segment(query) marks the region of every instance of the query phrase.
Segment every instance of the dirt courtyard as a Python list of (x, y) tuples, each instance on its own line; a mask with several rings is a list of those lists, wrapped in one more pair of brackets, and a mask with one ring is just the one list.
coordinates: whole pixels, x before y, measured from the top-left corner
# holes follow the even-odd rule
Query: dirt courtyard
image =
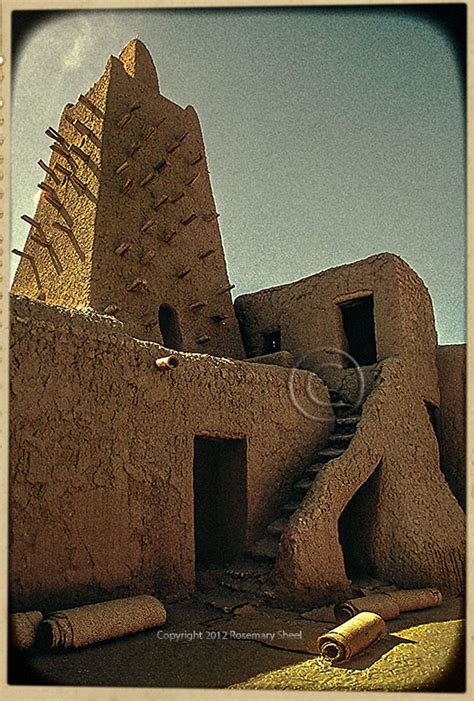
[(333, 666), (316, 654), (316, 637), (334, 626), (329, 608), (306, 611), (287, 611), (257, 602), (249, 592), (226, 592), (210, 586), (201, 588), (193, 598), (168, 605), (168, 621), (163, 627), (84, 648), (62, 652), (36, 651), (27, 655), (10, 657), (10, 683), (73, 686), (185, 688), (222, 688), (332, 690), (464, 691), (464, 601), (460, 598), (447, 598), (439, 608), (400, 614), (399, 618), (387, 622), (387, 635), (364, 653), (341, 665)]

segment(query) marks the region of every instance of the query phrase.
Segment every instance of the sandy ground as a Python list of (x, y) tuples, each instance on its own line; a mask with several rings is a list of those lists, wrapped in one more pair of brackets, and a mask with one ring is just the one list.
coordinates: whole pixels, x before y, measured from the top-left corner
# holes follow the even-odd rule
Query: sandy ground
[[(58, 652), (34, 651), (27, 655), (10, 655), (10, 683), (17, 684), (199, 688), (223, 688), (231, 686), (241, 688), (326, 690), (333, 689), (362, 690), (366, 689), (463, 691), (464, 685), (463, 636), (463, 602), (460, 598), (446, 600), (441, 607), (405, 614), (387, 624), (388, 634), (363, 654), (340, 666), (332, 666), (315, 653), (315, 642), (319, 634), (333, 627), (330, 608), (302, 614), (250, 602), (246, 594), (232, 593), (222, 596), (207, 592), (190, 600), (168, 605), (168, 621), (159, 633), (189, 633), (193, 639), (172, 641), (159, 638), (156, 629), (81, 649)], [(243, 640), (242, 635), (261, 635), (260, 640)]]

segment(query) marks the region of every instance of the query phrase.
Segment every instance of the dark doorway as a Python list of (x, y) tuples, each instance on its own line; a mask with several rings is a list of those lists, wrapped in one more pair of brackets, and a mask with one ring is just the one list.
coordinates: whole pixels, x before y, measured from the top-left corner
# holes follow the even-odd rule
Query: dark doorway
[(374, 317), (373, 308), (373, 295), (369, 295), (345, 302), (339, 305), (341, 310), (344, 330), (347, 341), (347, 351), (360, 366), (373, 365), (377, 360)]
[(247, 488), (246, 439), (227, 439), (196, 436), (194, 444), (194, 525), (196, 568), (199, 569), (206, 565), (221, 564), (235, 557), (244, 551), (246, 546)]
[(273, 331), (264, 333), (263, 336), (263, 354), (267, 354), (277, 352), (281, 350), (281, 331), (278, 329)]
[(376, 537), (375, 528), (379, 495), (380, 463), (369, 478), (357, 491), (346, 506), (339, 519), (338, 525), (339, 533), (339, 541), (343, 551), (346, 573), (349, 579), (362, 578), (376, 574), (373, 550)]
[(159, 309), (159, 325), (163, 340), (163, 345), (174, 350), (182, 350), (182, 338), (177, 315), (175, 310), (170, 305), (162, 304)]

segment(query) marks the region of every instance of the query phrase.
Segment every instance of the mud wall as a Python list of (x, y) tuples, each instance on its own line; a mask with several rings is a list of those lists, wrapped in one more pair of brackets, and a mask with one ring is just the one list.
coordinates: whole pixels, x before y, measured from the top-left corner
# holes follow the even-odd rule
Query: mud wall
[(102, 77), (77, 103), (65, 106), (56, 135), (52, 135), (54, 149), (42, 187), (47, 189), (41, 196), (24, 252), (29, 258), (22, 258), (12, 288), (13, 292), (63, 306), (92, 309), (118, 318), (133, 337), (160, 342), (164, 340), (159, 324), (159, 309), (164, 303), (173, 309), (180, 328), (180, 349), (241, 358), (244, 352), (230, 294), (230, 288), (199, 121), (193, 107), (183, 109), (159, 94), (156, 72), (150, 54), (139, 40), (132, 40), (117, 58), (110, 57)]
[[(159, 372), (153, 361), (169, 352), (155, 343), (135, 340), (125, 334), (119, 321), (12, 296), (11, 360), (10, 531), (10, 593), (13, 608), (54, 607), (141, 591), (158, 591), (160, 595), (190, 590), (194, 581), (193, 482), (193, 445), (196, 434), (247, 439), (247, 541), (255, 541), (278, 511), (283, 492), (301, 471), (302, 461), (323, 443), (331, 426), (332, 416), (325, 387), (313, 379), (312, 388), (320, 398), (321, 423), (305, 419), (293, 406), (288, 391), (289, 369), (182, 352), (177, 369)], [(307, 372), (297, 371), (293, 378), (293, 394), (304, 407)]]
[(438, 585), (445, 594), (460, 594), (464, 584), (465, 518), (439, 467), (438, 444), (420, 391), (413, 385), (401, 359), (388, 359), (382, 363), (378, 385), (365, 402), (360, 423), (348, 449), (338, 458), (326, 464), (306, 496), (300, 509), (294, 514), (282, 539), (277, 567), (280, 580), (287, 583), (284, 597), (323, 603), (350, 594), (350, 584), (339, 539), (339, 520), (349, 502), (377, 469), (377, 479), (370, 491), (370, 500), (366, 499), (366, 519), (370, 521), (370, 528), (364, 529), (367, 540), (356, 544), (355, 551), (362, 554), (366, 565), (370, 560), (373, 574), (388, 578), (402, 588)]
[(411, 367), (421, 380), (426, 399), (438, 405), (437, 372), (433, 359), (436, 343), (432, 306), (429, 294), (419, 277), (398, 257), (392, 254), (384, 253), (360, 261), (328, 270), (297, 282), (238, 297), (234, 303), (247, 354), (256, 355), (262, 353), (263, 333), (277, 329), (281, 330), (281, 348), (291, 352), (297, 360), (297, 366), (315, 371), (332, 386), (338, 386), (351, 368), (344, 368), (347, 346), (339, 304), (366, 294), (373, 293), (377, 361), (396, 356), (405, 358), (406, 368)]
[(440, 448), (441, 466), (452, 491), (464, 509), (466, 505), (466, 344), (451, 345), (438, 346), (436, 356), (438, 369), (440, 393), (440, 406), (437, 415), (437, 431)]

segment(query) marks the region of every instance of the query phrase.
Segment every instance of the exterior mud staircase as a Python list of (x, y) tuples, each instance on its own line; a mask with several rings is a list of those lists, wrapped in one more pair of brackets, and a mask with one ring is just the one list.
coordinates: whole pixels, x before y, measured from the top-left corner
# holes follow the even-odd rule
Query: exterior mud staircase
[(330, 397), (336, 419), (334, 432), (329, 436), (327, 444), (314, 455), (314, 459), (294, 484), (291, 498), (282, 508), (280, 516), (267, 526), (265, 536), (255, 543), (249, 550), (246, 558), (226, 569), (222, 583), (227, 587), (236, 591), (255, 591), (259, 589), (265, 598), (272, 598), (271, 592), (265, 592), (265, 583), (269, 578), (278, 554), (279, 542), (288, 524), (290, 517), (297, 511), (319, 472), (328, 462), (341, 456), (349, 445), (354, 435), (361, 416), (361, 406), (356, 407), (352, 404), (345, 402), (337, 390), (330, 390)]

